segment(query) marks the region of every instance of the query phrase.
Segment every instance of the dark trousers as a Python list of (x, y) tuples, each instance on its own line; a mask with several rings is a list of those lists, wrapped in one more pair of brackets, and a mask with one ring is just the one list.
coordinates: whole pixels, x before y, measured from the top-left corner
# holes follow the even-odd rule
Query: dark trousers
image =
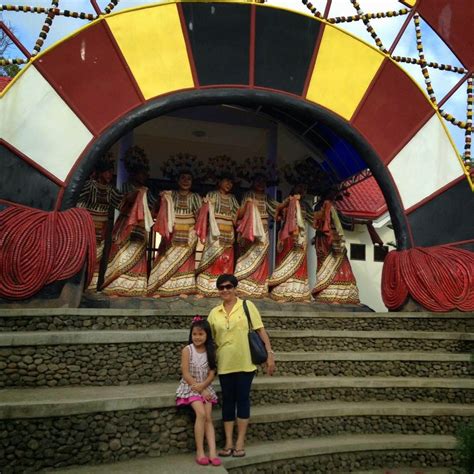
[(256, 372), (237, 372), (227, 374), (219, 375), (222, 397), (222, 417), (224, 422), (229, 421), (234, 421), (236, 416), (241, 419), (248, 419), (250, 416), (250, 389), (255, 373)]

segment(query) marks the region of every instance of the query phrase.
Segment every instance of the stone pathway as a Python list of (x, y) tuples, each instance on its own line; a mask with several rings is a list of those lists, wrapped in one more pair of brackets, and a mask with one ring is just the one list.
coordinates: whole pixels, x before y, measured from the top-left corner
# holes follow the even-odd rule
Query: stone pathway
[[(217, 473), (224, 473), (230, 470), (256, 464), (263, 464), (290, 459), (299, 460), (310, 457), (333, 453), (376, 451), (415, 449), (453, 449), (456, 441), (452, 436), (404, 435), (354, 435), (332, 437), (277, 441), (255, 444), (246, 448), (247, 455), (242, 458), (223, 458), (223, 466), (218, 468), (197, 466), (190, 454), (182, 455), (166, 456), (107, 464), (61, 469), (46, 472), (58, 474), (108, 474), (112, 472), (116, 474), (174, 474), (178, 473), (189, 474), (209, 472)], [(422, 474), (442, 474), (450, 472), (446, 470), (423, 469), (417, 470), (413, 469), (401, 472), (396, 469), (386, 469), (378, 471), (366, 471), (366, 473), (397, 474), (405, 473)]]
[(184, 455), (165, 456), (161, 457), (141, 459), (94, 466), (88, 466), (59, 469), (52, 471), (45, 471), (56, 474), (129, 474), (203, 474), (207, 473), (222, 474), (229, 472), (222, 466), (218, 467), (210, 466), (201, 466), (196, 464), (192, 454), (186, 454)]

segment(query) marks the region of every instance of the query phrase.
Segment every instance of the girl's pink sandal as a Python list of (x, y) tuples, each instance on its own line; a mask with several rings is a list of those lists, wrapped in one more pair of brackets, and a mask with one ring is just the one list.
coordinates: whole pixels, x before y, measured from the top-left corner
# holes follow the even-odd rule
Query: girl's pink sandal
[(199, 458), (196, 458), (196, 463), (200, 465), (209, 465), (209, 463), (210, 461), (208, 457), (203, 457)]
[(218, 458), (217, 457), (215, 458), (209, 458), (210, 464), (212, 464), (212, 466), (220, 466), (222, 465), (222, 461)]

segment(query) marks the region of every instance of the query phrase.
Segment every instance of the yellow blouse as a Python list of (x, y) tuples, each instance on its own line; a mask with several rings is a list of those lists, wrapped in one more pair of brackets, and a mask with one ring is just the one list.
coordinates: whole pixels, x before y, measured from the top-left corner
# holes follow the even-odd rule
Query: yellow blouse
[[(236, 372), (252, 372), (256, 370), (256, 366), (252, 363), (250, 353), (248, 338), (248, 323), (243, 306), (243, 300), (237, 297), (237, 301), (229, 315), (226, 312), (223, 304), (212, 309), (207, 320), (210, 324), (213, 337), (217, 347), (217, 369), (219, 374), (224, 374)], [(263, 325), (259, 311), (251, 301), (247, 300), (247, 304), (249, 311), (252, 325), (255, 330), (262, 328)]]

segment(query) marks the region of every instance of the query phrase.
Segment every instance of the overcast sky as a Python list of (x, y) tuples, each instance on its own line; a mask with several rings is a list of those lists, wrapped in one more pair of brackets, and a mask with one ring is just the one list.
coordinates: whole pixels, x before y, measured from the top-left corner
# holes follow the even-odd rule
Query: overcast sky
[[(43, 14), (1, 12), (0, 17), (11, 26), (28, 50), (32, 50), (45, 18)], [(428, 60), (460, 66), (459, 62), (449, 49), (425, 22), (421, 23), (425, 56)], [(88, 23), (87, 21), (63, 17), (56, 17), (43, 49), (53, 44), (66, 35)], [(404, 21), (405, 16), (395, 18), (370, 20), (372, 25), (386, 47), (389, 48)], [(461, 75), (430, 69), (431, 79), (438, 101), (458, 82)], [(464, 85), (444, 106), (445, 110), (462, 120), (466, 120), (466, 103), (467, 89)], [(415, 30), (412, 22), (394, 51), (394, 55), (417, 57)], [(397, 0), (358, 0), (363, 12), (375, 12), (397, 10), (406, 7)], [(330, 17), (349, 16), (357, 13), (350, 0), (332, 0)], [(375, 46), (363, 23), (361, 21), (337, 25), (341, 28), (360, 38), (369, 44)], [(89, 0), (59, 0), (60, 8), (91, 13), (95, 13)], [(309, 15), (311, 14), (301, 0), (268, 0), (268, 3)], [(424, 79), (420, 68), (415, 65), (401, 65), (425, 91)], [(50, 7), (52, 0), (8, 0), (8, 4)], [(115, 11), (151, 3), (159, 3), (154, 0), (121, 0)], [(448, 127), (460, 150), (464, 147), (464, 131), (447, 123)], [(311, 0), (318, 10), (324, 11), (327, 0)], [(23, 57), (15, 47), (8, 52), (7, 57)], [(98, 0), (98, 4), (103, 8), (108, 4), (110, 0)]]

